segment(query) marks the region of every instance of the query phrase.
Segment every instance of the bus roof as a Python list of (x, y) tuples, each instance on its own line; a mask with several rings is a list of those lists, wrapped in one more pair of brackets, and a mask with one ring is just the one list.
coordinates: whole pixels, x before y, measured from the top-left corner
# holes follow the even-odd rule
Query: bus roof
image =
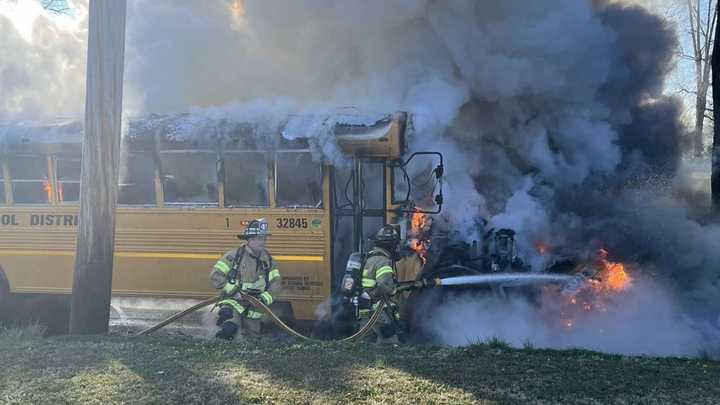
[[(400, 153), (406, 113), (386, 114), (357, 114), (343, 111), (335, 114), (292, 115), (277, 119), (268, 115), (254, 120), (244, 120), (218, 114), (196, 113), (181, 113), (132, 118), (126, 120), (125, 139), (132, 141), (151, 141), (159, 137), (170, 142), (204, 145), (213, 144), (227, 144), (238, 147), (274, 149), (290, 145), (306, 145), (308, 139), (317, 138), (323, 142), (334, 137), (342, 150), (347, 153), (362, 153), (375, 156), (396, 155)], [(26, 148), (34, 145), (79, 144), (83, 137), (83, 121), (75, 119), (58, 119), (46, 121), (25, 121), (0, 125), (0, 143), (5, 149), (19, 146)], [(369, 145), (380, 143), (387, 144), (389, 138), (399, 138), (390, 153), (385, 145), (379, 149)]]

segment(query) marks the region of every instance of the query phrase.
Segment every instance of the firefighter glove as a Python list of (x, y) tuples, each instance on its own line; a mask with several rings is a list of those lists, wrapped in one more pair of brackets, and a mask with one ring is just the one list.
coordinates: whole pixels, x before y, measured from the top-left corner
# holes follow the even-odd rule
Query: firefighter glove
[(370, 309), (371, 307), (371, 300), (369, 295), (367, 292), (363, 292), (358, 298), (358, 308), (361, 309)]
[(263, 292), (259, 295), (259, 298), (264, 304), (269, 306), (270, 305), (273, 303), (273, 298), (271, 294), (267, 291)]
[(233, 296), (233, 295), (238, 288), (237, 284), (228, 282), (224, 286), (222, 290), (225, 296)]

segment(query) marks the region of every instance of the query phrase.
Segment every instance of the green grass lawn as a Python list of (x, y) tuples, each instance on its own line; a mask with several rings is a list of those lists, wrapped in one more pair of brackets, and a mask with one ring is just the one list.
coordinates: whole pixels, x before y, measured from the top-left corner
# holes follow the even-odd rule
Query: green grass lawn
[(720, 403), (720, 362), (700, 359), (648, 358), (614, 356), (585, 351), (558, 351), (508, 348), (497, 342), (456, 349), (425, 346), (378, 346), (367, 344), (281, 344), (270, 341), (238, 341), (230, 343), (169, 335), (138, 337), (119, 335), (83, 337), (42, 337), (32, 329), (0, 331), (0, 403), (99, 403), (187, 403), (210, 404), (251, 403), (534, 403)]

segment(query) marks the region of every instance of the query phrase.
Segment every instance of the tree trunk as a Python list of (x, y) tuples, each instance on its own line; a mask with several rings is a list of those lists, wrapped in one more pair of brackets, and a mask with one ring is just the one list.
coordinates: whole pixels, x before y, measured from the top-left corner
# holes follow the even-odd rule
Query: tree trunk
[(125, 34), (126, 0), (91, 0), (90, 4), (88, 41), (85, 127), (82, 164), (79, 224), (78, 228), (70, 322), (70, 334), (87, 334), (106, 333), (108, 329), (112, 280), (115, 221), (120, 147)]
[[(720, 214), (720, 126), (716, 122), (713, 127), (712, 161), (711, 184), (712, 205), (715, 212)], [(711, 59), (712, 63), (712, 83), (713, 109), (714, 117), (720, 118), (720, 24), (716, 24), (715, 29), (715, 40), (713, 46), (713, 51)], [(716, 11), (720, 17), (720, 2), (717, 2)]]
[(696, 102), (696, 116), (694, 133), (693, 144), (695, 157), (703, 155), (703, 132), (705, 115), (706, 105), (707, 89), (703, 90), (699, 87)]

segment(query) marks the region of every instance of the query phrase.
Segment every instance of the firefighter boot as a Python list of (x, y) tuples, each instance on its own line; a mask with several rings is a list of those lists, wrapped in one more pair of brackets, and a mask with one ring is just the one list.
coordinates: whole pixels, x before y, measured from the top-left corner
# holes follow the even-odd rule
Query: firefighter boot
[(224, 305), (222, 305), (219, 310), (218, 312), (218, 316), (216, 322), (216, 326), (221, 326), (224, 322), (233, 318), (233, 310), (230, 306)]
[(231, 321), (226, 321), (222, 323), (219, 331), (216, 333), (215, 337), (219, 339), (229, 340), (233, 340), (238, 330), (238, 325)]
[(397, 333), (397, 326), (393, 323), (383, 324), (379, 329), (379, 333), (377, 335), (377, 339), (376, 343), (383, 344), (399, 344), (399, 337)]

